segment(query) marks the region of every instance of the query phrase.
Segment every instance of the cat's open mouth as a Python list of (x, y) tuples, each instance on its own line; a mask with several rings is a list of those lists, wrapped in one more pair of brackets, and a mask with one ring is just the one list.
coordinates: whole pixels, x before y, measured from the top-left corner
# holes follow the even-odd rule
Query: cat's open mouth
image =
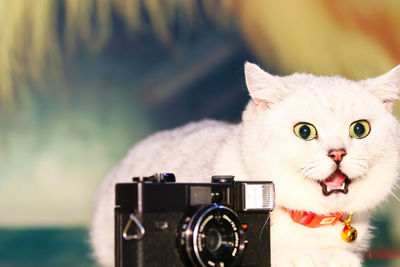
[(319, 182), (322, 188), (322, 191), (325, 196), (328, 196), (333, 193), (342, 193), (347, 194), (348, 192), (348, 186), (350, 183), (350, 179), (338, 169), (336, 171), (332, 173), (329, 177)]

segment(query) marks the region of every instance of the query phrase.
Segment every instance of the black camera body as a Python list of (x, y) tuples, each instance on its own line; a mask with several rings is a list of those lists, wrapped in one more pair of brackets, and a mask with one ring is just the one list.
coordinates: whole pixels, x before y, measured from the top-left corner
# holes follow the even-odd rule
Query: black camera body
[(270, 220), (269, 213), (274, 207), (274, 186), (272, 182), (264, 181), (257, 182), (251, 181), (234, 181), (233, 176), (212, 176), (212, 183), (175, 183), (175, 178), (173, 174), (158, 174), (148, 177), (134, 178), (132, 183), (116, 184), (115, 231), (115, 266), (119, 267), (138, 266), (136, 267), (167, 266), (270, 266)]

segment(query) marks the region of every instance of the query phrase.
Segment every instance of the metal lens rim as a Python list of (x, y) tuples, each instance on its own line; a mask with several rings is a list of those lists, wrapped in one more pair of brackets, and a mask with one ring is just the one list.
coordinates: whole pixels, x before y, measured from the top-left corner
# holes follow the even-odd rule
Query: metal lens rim
[[(240, 225), (240, 221), (238, 215), (234, 211), (227, 207), (221, 205), (213, 204), (201, 208), (195, 212), (189, 225), (187, 229), (186, 240), (186, 250), (187, 254), (192, 262), (195, 266), (199, 264), (204, 267), (208, 265), (204, 262), (199, 250), (198, 243), (197, 243), (199, 236), (199, 229), (205, 218), (211, 213), (215, 211), (221, 212), (227, 215), (234, 222), (238, 232), (239, 236), (239, 243), (237, 247), (238, 251), (234, 258), (234, 263), (238, 262), (244, 249), (244, 238), (242, 230)], [(193, 251), (195, 257), (193, 257)]]

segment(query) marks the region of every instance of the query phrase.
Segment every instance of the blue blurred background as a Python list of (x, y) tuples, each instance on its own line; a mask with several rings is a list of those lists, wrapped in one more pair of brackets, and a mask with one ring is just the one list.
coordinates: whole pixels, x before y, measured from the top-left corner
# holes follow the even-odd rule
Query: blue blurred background
[[(94, 192), (105, 175), (125, 154), (134, 143), (156, 130), (170, 128), (205, 117), (239, 122), (241, 112), (248, 100), (242, 67), (246, 60), (257, 63), (270, 72), (283, 75), (296, 71), (330, 75), (340, 75), (356, 79), (379, 75), (400, 63), (400, 1), (348, 1), (345, 5), (333, 0), (283, 1), (119, 0), (59, 0), (43, 0), (39, 3), (27, 0), (0, 1), (0, 266), (94, 266), (87, 241)], [(400, 266), (400, 201), (392, 196), (374, 212), (375, 238), (368, 256), (367, 266)], [(399, 116), (399, 109), (396, 103), (394, 112)], [(400, 197), (400, 189), (393, 192)]]

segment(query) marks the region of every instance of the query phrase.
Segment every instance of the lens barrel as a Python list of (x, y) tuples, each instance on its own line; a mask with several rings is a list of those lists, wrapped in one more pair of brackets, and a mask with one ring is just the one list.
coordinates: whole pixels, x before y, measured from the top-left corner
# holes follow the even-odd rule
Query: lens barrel
[(178, 243), (181, 251), (188, 258), (194, 266), (234, 266), (240, 263), (241, 256), (245, 247), (243, 230), (238, 216), (234, 211), (227, 207), (221, 205), (214, 204), (202, 206), (192, 214), (185, 217), (181, 226)]

